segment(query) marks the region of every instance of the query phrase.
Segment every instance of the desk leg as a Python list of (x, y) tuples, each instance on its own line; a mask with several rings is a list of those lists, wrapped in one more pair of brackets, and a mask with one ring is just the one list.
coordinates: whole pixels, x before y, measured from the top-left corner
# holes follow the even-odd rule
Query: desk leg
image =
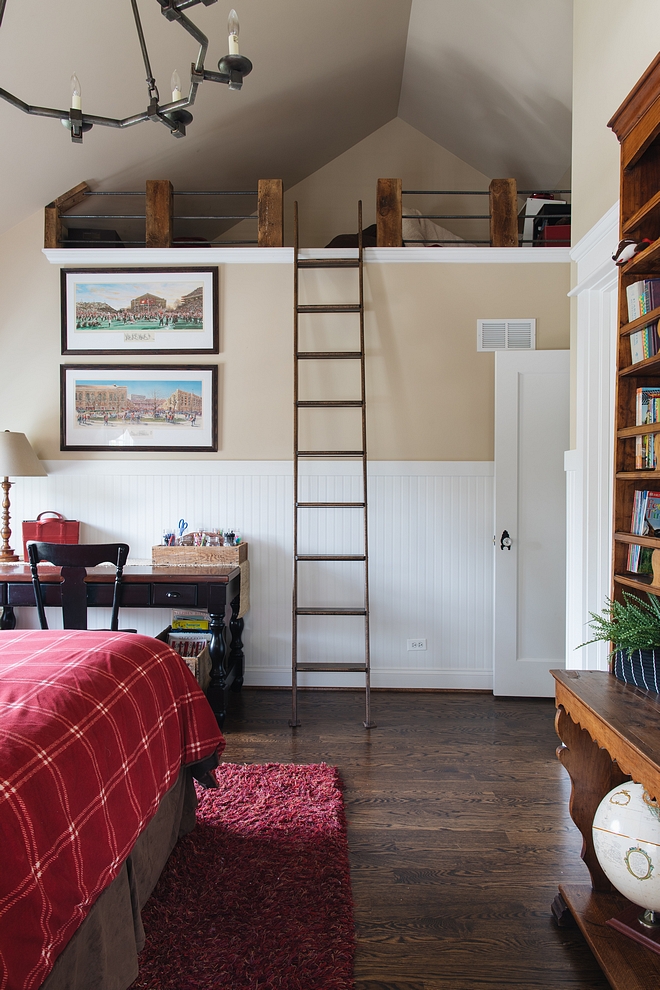
[(233, 691), (240, 691), (243, 684), (244, 676), (244, 654), (243, 649), (242, 634), (244, 627), (244, 622), (243, 618), (239, 618), (240, 602), (240, 597), (236, 597), (231, 604), (232, 613), (229, 627), (231, 635), (231, 643), (229, 657), (229, 667), (234, 670), (234, 680), (231, 686)]
[(608, 752), (592, 740), (588, 732), (573, 721), (563, 707), (558, 706), (556, 718), (556, 731), (563, 744), (556, 750), (558, 758), (569, 774), (572, 786), (569, 810), (571, 817), (581, 833), (583, 839), (581, 856), (590, 873), (593, 891), (611, 892), (613, 888), (599, 864), (595, 852), (592, 835), (592, 822), (599, 803), (610, 790), (629, 779), (611, 758)]
[(13, 607), (10, 605), (6, 605), (2, 607), (2, 612), (0, 615), (0, 630), (13, 630), (16, 626), (16, 618)]
[(215, 715), (218, 724), (222, 729), (226, 713), (225, 692), (226, 671), (225, 666), (227, 651), (225, 637), (225, 614), (209, 613), (209, 626), (211, 634), (209, 649), (211, 660), (210, 682), (207, 692), (207, 698)]

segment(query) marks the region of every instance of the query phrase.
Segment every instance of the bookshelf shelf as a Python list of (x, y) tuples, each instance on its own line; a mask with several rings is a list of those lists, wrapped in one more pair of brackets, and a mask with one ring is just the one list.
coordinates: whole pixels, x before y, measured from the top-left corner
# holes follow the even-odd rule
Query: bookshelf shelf
[(620, 335), (625, 336), (645, 327), (659, 319), (660, 319), (660, 307), (658, 307), (643, 316), (623, 325), (620, 329)]
[(632, 275), (643, 277), (657, 276), (660, 272), (660, 237), (652, 242), (650, 246), (633, 257), (622, 269), (622, 274), (627, 276)]
[(660, 191), (649, 200), (626, 222), (622, 226), (621, 231), (623, 237), (628, 237), (648, 221), (652, 220), (656, 221), (660, 220)]
[(614, 535), (615, 542), (616, 541), (628, 544), (633, 544), (648, 547), (655, 549), (660, 549), (660, 538), (656, 537), (640, 536), (625, 532), (616, 532)]
[[(654, 368), (660, 368), (660, 352), (654, 356), (623, 368), (619, 371), (619, 376), (646, 376), (649, 372), (654, 373)], [(652, 432), (648, 430), (641, 432)]]
[(640, 577), (636, 577), (620, 574), (614, 574), (614, 580), (615, 584), (625, 587), (631, 588), (637, 591), (647, 593), (652, 593), (660, 596), (660, 587), (653, 588), (651, 585), (652, 576), (647, 574), (647, 581)]
[[(627, 288), (637, 281), (660, 277), (660, 56), (658, 56), (609, 123), (621, 145), (620, 198), (620, 237), (648, 238), (652, 243), (619, 269), (619, 328), (615, 401), (614, 480), (613, 502), (614, 512), (612, 598), (621, 600), (623, 588), (660, 595), (660, 587), (651, 587), (651, 575), (634, 574), (628, 570), (629, 546), (635, 545), (660, 551), (660, 537), (632, 535), (632, 519), (638, 491), (660, 491), (660, 423), (637, 425), (636, 420), (639, 407), (638, 388), (660, 389), (660, 353), (631, 365), (631, 335), (660, 320), (660, 306), (633, 321), (629, 317)], [(638, 469), (640, 445), (633, 441), (642, 436), (655, 437), (658, 468)], [(642, 393), (645, 416), (651, 409), (651, 395)], [(651, 442), (641, 448), (645, 457)]]
[(660, 423), (654, 423), (638, 426), (633, 426), (621, 428), (617, 432), (617, 437), (620, 439), (627, 439), (642, 435), (655, 434), (660, 433)]

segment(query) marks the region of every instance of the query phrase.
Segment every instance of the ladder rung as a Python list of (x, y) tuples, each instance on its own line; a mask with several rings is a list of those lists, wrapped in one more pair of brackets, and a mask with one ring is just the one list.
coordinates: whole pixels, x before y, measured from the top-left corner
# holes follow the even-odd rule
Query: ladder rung
[(307, 451), (299, 450), (296, 456), (301, 457), (364, 457), (364, 452), (360, 450), (345, 451)]
[(298, 305), (297, 310), (298, 313), (308, 313), (312, 314), (316, 313), (320, 314), (325, 313), (361, 313), (361, 307), (359, 303), (357, 304), (330, 304)]
[(298, 352), (296, 356), (299, 360), (307, 360), (316, 359), (320, 360), (337, 359), (361, 359), (362, 355), (362, 351), (308, 351), (306, 352)]
[(366, 663), (299, 663), (295, 665), (297, 671), (310, 672), (316, 671), (323, 672), (366, 672)]
[(313, 555), (305, 554), (303, 555), (298, 555), (294, 558), (298, 561), (366, 561), (366, 555)]
[(298, 407), (330, 407), (334, 408), (349, 407), (362, 407), (363, 403), (362, 400), (300, 400), (296, 403)]
[(308, 259), (298, 260), (297, 264), (299, 268), (355, 268), (359, 267), (359, 259), (344, 258), (338, 259)]
[(365, 608), (295, 608), (296, 615), (319, 616), (327, 616), (331, 615), (342, 616), (364, 616), (367, 614)]
[(367, 502), (296, 502), (296, 508), (366, 508)]

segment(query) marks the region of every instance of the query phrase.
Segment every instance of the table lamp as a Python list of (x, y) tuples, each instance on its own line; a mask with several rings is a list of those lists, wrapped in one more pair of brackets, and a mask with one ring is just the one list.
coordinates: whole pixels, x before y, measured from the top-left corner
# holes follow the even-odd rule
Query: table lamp
[(25, 434), (5, 431), (0, 433), (0, 475), (3, 479), (0, 485), (3, 491), (2, 514), (0, 533), (2, 544), (0, 548), (0, 563), (11, 562), (17, 562), (19, 558), (9, 545), (11, 530), (9, 525), (10, 513), (9, 491), (11, 484), (9, 477), (47, 476), (47, 472), (32, 449)]

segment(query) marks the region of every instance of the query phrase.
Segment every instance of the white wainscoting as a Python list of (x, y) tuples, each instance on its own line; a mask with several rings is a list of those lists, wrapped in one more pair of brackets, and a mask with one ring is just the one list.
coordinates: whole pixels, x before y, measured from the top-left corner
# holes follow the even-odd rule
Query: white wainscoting
[[(373, 686), (378, 687), (455, 688), (488, 689), (492, 687), (492, 646), (493, 462), (372, 462), (369, 466), (369, 512)], [(48, 478), (19, 479), (12, 488), (13, 547), (18, 551), (21, 519), (34, 519), (41, 510), (52, 509), (82, 521), (82, 542), (128, 541), (132, 560), (150, 558), (152, 544), (159, 541), (163, 530), (184, 516), (192, 527), (234, 525), (250, 543), (251, 607), (245, 626), (246, 683), (253, 685), (290, 685), (292, 545), (292, 468), (290, 462), (204, 461), (99, 461), (63, 460), (47, 462)], [(302, 649), (310, 659), (346, 659), (360, 654), (362, 622), (327, 618), (303, 630)], [(348, 605), (360, 599), (360, 564), (323, 564), (303, 582), (307, 603), (327, 601)], [(359, 513), (352, 510), (325, 510), (324, 518), (310, 516), (300, 532), (309, 548), (354, 548), (360, 545)], [(360, 483), (353, 464), (313, 465), (300, 494), (331, 499), (355, 497)], [(169, 610), (121, 610), (121, 624), (154, 635), (170, 622)], [(358, 675), (304, 674), (302, 685), (359, 686), (364, 680)], [(427, 652), (407, 652), (406, 639), (427, 638)], [(34, 611), (22, 609), (18, 624), (36, 626)], [(89, 624), (108, 622), (103, 609)], [(50, 610), (53, 628), (60, 617)]]
[(577, 299), (576, 390), (576, 449), (566, 454), (567, 487), (567, 668), (607, 670), (607, 644), (599, 642), (577, 650), (590, 636), (589, 621), (591, 612), (600, 613), (610, 592), (612, 545), (612, 500), (614, 397), (617, 331), (617, 271), (611, 257), (618, 243), (618, 203), (592, 229), (570, 252), (577, 264), (577, 285), (569, 293)]

